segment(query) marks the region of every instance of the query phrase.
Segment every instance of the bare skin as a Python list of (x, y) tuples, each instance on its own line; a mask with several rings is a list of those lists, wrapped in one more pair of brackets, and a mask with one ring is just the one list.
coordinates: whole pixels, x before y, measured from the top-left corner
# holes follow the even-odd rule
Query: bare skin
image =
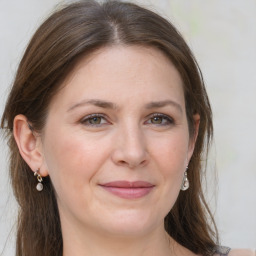
[[(163, 220), (173, 205), (179, 193), (184, 171), (193, 151), (200, 119), (199, 115), (194, 115), (195, 135), (189, 137), (181, 78), (174, 66), (161, 53), (153, 48), (131, 47), (118, 47), (102, 49), (90, 58), (81, 61), (63, 85), (62, 89), (54, 99), (51, 105), (46, 126), (42, 134), (33, 134), (29, 128), (26, 117), (19, 114), (14, 121), (14, 135), (21, 154), (32, 170), (40, 169), (40, 175), (45, 176), (50, 175), (56, 190), (58, 205), (60, 213), (65, 256), (131, 256), (172, 256), (195, 256), (195, 254), (174, 241), (164, 230)], [(134, 198), (124, 198), (103, 189), (100, 184), (114, 180), (145, 180), (155, 186), (149, 194)], [(229, 256), (256, 256), (255, 250), (238, 249), (230, 251)], [(89, 114), (97, 114), (96, 118), (88, 117)], [(167, 100), (169, 104), (162, 104)], [(159, 105), (151, 103), (157, 101)]]
[(256, 250), (254, 249), (233, 249), (233, 251), (232, 249), (228, 255), (229, 256), (256, 256)]

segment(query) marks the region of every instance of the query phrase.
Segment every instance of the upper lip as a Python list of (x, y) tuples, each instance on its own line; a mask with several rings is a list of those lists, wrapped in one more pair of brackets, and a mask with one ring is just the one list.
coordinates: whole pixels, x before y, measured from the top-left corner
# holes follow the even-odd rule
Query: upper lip
[(144, 188), (153, 187), (154, 185), (149, 182), (143, 181), (132, 181), (118, 180), (120, 181), (115, 181), (109, 182), (102, 184), (99, 185), (107, 187), (126, 188)]

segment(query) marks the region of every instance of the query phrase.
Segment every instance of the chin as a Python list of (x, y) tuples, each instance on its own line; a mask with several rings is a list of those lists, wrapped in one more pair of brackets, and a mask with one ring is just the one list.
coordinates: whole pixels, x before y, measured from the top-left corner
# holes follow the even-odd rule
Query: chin
[(97, 223), (101, 223), (101, 228), (105, 229), (108, 233), (112, 233), (113, 235), (124, 236), (129, 236), (136, 237), (146, 234), (159, 226), (163, 225), (163, 217), (162, 222), (159, 218), (154, 218), (148, 211), (147, 213), (136, 210), (128, 210), (124, 211), (119, 211), (113, 214), (112, 214), (111, 218), (106, 218), (109, 216), (104, 216), (106, 217)]

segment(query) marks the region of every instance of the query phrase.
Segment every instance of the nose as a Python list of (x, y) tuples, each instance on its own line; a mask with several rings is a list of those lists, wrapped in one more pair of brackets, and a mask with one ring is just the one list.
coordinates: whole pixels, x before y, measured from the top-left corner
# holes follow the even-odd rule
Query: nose
[(149, 159), (148, 153), (146, 147), (145, 139), (142, 132), (139, 128), (139, 127), (134, 128), (129, 128), (123, 129), (119, 131), (118, 135), (116, 134), (114, 145), (114, 150), (112, 154), (112, 159), (115, 164), (121, 166), (127, 167), (131, 169), (144, 166), (148, 163)]

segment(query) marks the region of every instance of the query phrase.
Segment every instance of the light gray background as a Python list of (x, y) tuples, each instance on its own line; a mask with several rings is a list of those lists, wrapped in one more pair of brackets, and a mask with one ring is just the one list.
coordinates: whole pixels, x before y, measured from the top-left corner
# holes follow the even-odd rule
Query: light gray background
[[(256, 0), (164, 0), (146, 1), (141, 0), (136, 1), (156, 10), (173, 22), (183, 34), (198, 60), (204, 75), (214, 115), (215, 138), (212, 151), (209, 160), (208, 173), (210, 179), (208, 197), (214, 211), (221, 236), (222, 243), (231, 247), (256, 247), (256, 137), (255, 133), (256, 119)], [(48, 0), (0, 0), (0, 113), (2, 113), (9, 86), (13, 79), (18, 63), (31, 35), (42, 21), (53, 9), (56, 5), (68, 1)], [(16, 206), (11, 191), (7, 173), (7, 161), (6, 144), (1, 137), (0, 153), (0, 254), (5, 246), (3, 255), (14, 256), (14, 242)], [(217, 188), (213, 186), (214, 177), (212, 174), (215, 168), (218, 173), (219, 184)], [(217, 191), (218, 193), (216, 204), (213, 195)]]

